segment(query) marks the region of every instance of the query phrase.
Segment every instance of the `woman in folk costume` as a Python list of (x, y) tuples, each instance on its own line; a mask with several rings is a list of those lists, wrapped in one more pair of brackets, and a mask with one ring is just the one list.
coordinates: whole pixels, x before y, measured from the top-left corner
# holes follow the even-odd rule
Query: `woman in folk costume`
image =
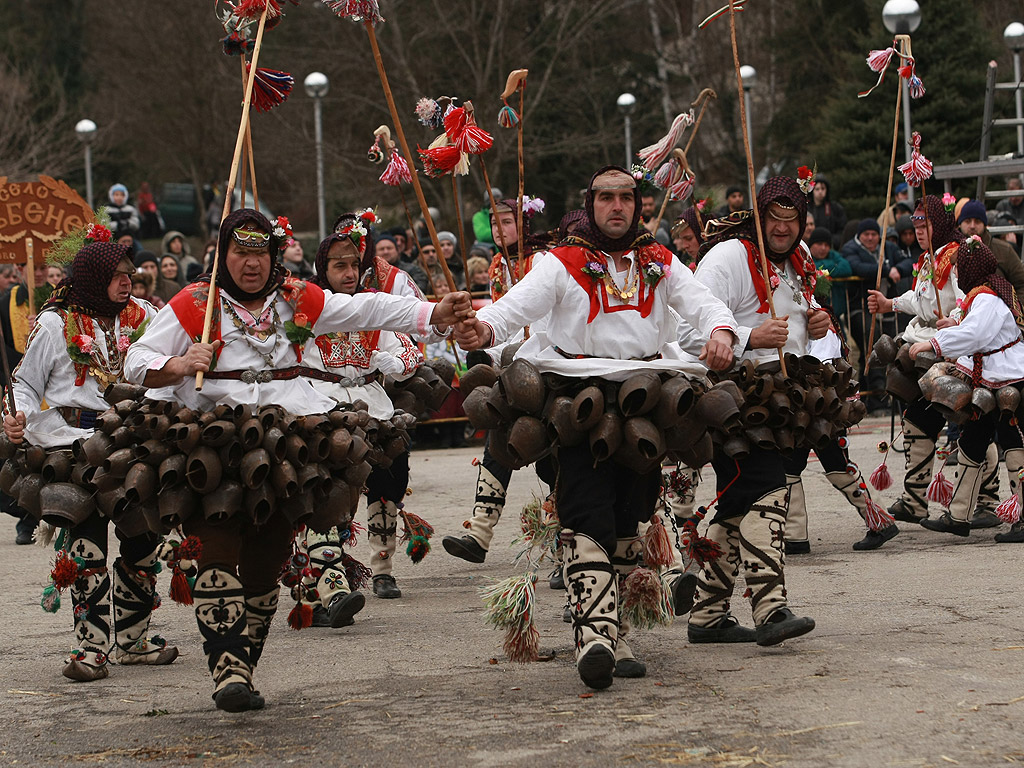
[[(313, 381), (314, 388), (340, 403), (367, 402), (371, 418), (386, 420), (394, 416), (394, 408), (382, 385), (385, 375), (401, 381), (411, 377), (423, 362), (423, 357), (409, 336), (389, 331), (368, 330), (355, 332), (334, 332), (320, 335), (307, 343), (304, 359), (310, 366), (336, 376), (334, 381)], [(374, 551), (370, 561), (374, 594), (382, 598), (396, 598), (402, 595), (392, 575), (392, 562), (396, 547), (398, 518), (409, 483), (409, 453), (407, 448), (386, 468), (375, 466), (367, 480), (367, 528), (369, 542)], [(351, 295), (369, 291), (363, 287), (368, 271), (376, 269), (373, 240), (368, 221), (352, 214), (340, 219), (335, 231), (320, 244), (315, 259), (316, 283), (326, 291)], [(351, 585), (337, 579), (327, 583), (331, 564), (321, 556), (326, 546), (333, 555), (340, 552), (341, 542), (334, 528), (327, 537), (307, 531), (306, 540), (311, 560), (323, 569), (318, 590), (332, 626), (342, 626), (362, 604), (362, 596), (354, 592), (350, 598), (345, 594)]]
[[(768, 646), (813, 630), (813, 619), (795, 616), (788, 607), (784, 575), (784, 548), (787, 507), (786, 473), (782, 454), (753, 446), (747, 458), (733, 461), (717, 446), (712, 461), (719, 489), (716, 511), (708, 526), (707, 537), (718, 544), (724, 555), (707, 563), (698, 584), (697, 601), (690, 615), (688, 636), (692, 642), (754, 642)], [(738, 327), (738, 358), (760, 363), (775, 359), (778, 350), (804, 356), (809, 340), (825, 337), (830, 325), (829, 315), (811, 303), (815, 272), (813, 262), (799, 240), (806, 215), (806, 199), (796, 179), (774, 176), (759, 191), (757, 201), (777, 319), (771, 318), (752, 211), (736, 212), (708, 224), (705, 230), (710, 245), (694, 275), (734, 313)], [(743, 628), (728, 610), (740, 565), (744, 568), (756, 630)]]
[[(695, 280), (688, 269), (671, 269), (672, 254), (639, 228), (640, 208), (636, 181), (625, 169), (612, 165), (599, 170), (589, 183), (586, 201), (587, 219), (575, 232), (570, 244), (556, 247), (499, 301), (478, 311), (477, 318), (457, 326), (456, 334), (464, 348), (474, 349), (501, 342), (525, 326), (547, 316), (546, 332), (532, 335), (517, 354), (541, 371), (581, 380), (597, 378), (618, 382), (639, 371), (666, 371), (702, 375), (705, 368), (680, 352), (673, 309), (710, 339), (701, 355), (711, 367), (719, 370), (730, 366), (736, 325), (729, 311)], [(624, 640), (629, 626), (620, 622), (618, 577), (614, 560), (620, 560), (622, 571), (631, 571), (638, 559), (635, 550), (639, 522), (651, 519), (660, 492), (660, 466), (640, 474), (611, 459), (596, 462), (587, 441), (580, 445), (559, 447), (557, 457), (556, 507), (562, 526), (574, 532), (564, 548), (565, 578), (574, 603), (573, 620), (578, 673), (585, 684), (595, 689), (610, 686), (616, 673), (634, 676), (646, 672)]]
[[(929, 195), (918, 201), (912, 220), (919, 245), (924, 250), (915, 268), (916, 274), (913, 289), (891, 300), (876, 291), (868, 290), (868, 306), (872, 313), (901, 312), (914, 315), (902, 335), (907, 344), (915, 344), (930, 341), (937, 331), (940, 305), (943, 317), (953, 314), (963, 294), (957, 283), (951, 261), (964, 238), (957, 228), (951, 212), (946, 210), (939, 198)], [(936, 498), (939, 480), (946, 481), (941, 473), (931, 480), (937, 440), (947, 420), (921, 396), (907, 405), (901, 416), (905, 458), (904, 488), (901, 496), (888, 510), (896, 521), (919, 523), (928, 518), (928, 498)], [(982, 486), (994, 485), (995, 489), (985, 495), (998, 495), (998, 451), (993, 445), (986, 457), (985, 482)]]
[[(503, 511), (508, 487), (514, 471), (495, 459), (486, 443), (483, 456), (479, 463), (475, 502), (470, 519), (463, 524), (468, 532), (460, 536), (445, 536), (441, 542), (449, 554), (472, 563), (483, 563), (494, 535), (494, 531)], [(531, 219), (536, 212), (543, 209), (543, 201), (528, 198), (523, 213), (525, 259), (518, 258), (518, 202), (513, 199), (499, 200), (491, 214), (492, 237), (499, 246), (489, 269), (491, 299), (494, 303), (506, 294), (518, 278), (530, 272), (536, 255), (545, 252), (547, 241), (543, 235), (537, 236), (531, 233)], [(502, 350), (510, 344), (521, 344), (525, 337), (525, 328), (519, 328), (506, 343), (492, 347), (484, 353), (496, 367), (499, 363)], [(537, 473), (550, 487), (553, 483), (554, 474), (548, 458), (537, 463)], [(542, 332), (543, 321), (531, 327), (531, 333)], [(557, 575), (553, 575), (553, 588), (562, 588)], [(500, 246), (503, 241), (505, 245), (504, 253)]]
[[(108, 242), (110, 232), (94, 225), (88, 237), (94, 240), (80, 249), (72, 261), (73, 276), (62, 281), (40, 313), (21, 362), (13, 373), (13, 389), (18, 412), (4, 416), (4, 431), (13, 443), (27, 442), (46, 448), (67, 448), (76, 440), (93, 434), (97, 415), (110, 407), (102, 395), (108, 385), (122, 379), (125, 355), (156, 311), (149, 303), (130, 297), (131, 277), (135, 270), (130, 247)], [(66, 544), (57, 559), (72, 571), (53, 575), (58, 588), (70, 585), (75, 617), (75, 633), (78, 646), (64, 668), (63, 675), (80, 683), (107, 678), (110, 643), (110, 595), (113, 591), (115, 661), (120, 664), (170, 664), (179, 651), (158, 638), (146, 639), (153, 604), (158, 603), (155, 589), (160, 537), (150, 532), (130, 536), (115, 527), (120, 554), (108, 571), (108, 519), (95, 509), (65, 532)], [(44, 398), (50, 409), (40, 410)]]
[[(410, 298), (368, 293), (363, 295), (325, 294), (321, 287), (286, 277), (275, 257), (283, 235), (258, 211), (242, 208), (226, 217), (220, 231), (217, 253), (218, 273), (210, 343), (200, 343), (211, 280), (208, 276), (185, 288), (155, 317), (142, 341), (130, 350), (125, 366), (126, 378), (153, 388), (153, 398), (175, 401), (204, 412), (222, 403), (254, 410), (263, 405), (276, 405), (297, 416), (328, 412), (337, 404), (309, 383), (319, 373), (302, 364), (300, 353), (309, 339), (331, 331), (382, 328), (425, 333), (431, 323), (452, 324), (457, 306), (465, 314), (471, 313), (467, 294), (453, 294), (450, 300), (434, 305)], [(284, 513), (279, 508), (259, 527), (244, 510), (227, 510), (223, 522), (213, 522), (200, 515), (191, 515), (183, 525), (185, 532), (203, 542), (193, 594), (198, 622), (215, 687), (214, 699), (218, 708), (231, 712), (262, 708), (265, 700), (253, 689), (252, 674), (262, 652), (279, 596), (278, 576), (292, 546), (293, 528)], [(206, 379), (203, 390), (196, 392), (194, 376), (202, 370)]]
[[(1020, 390), (1024, 377), (1024, 351), (1019, 324), (1024, 315), (1020, 301), (1011, 284), (997, 272), (997, 261), (988, 247), (976, 236), (970, 236), (950, 257), (955, 264), (959, 285), (966, 293), (958, 323), (945, 322), (929, 341), (916, 342), (910, 349), (911, 358), (930, 348), (942, 358), (955, 362), (956, 369), (970, 380), (974, 388), (984, 387), (994, 390), (1010, 387)], [(1024, 466), (1024, 442), (1015, 415), (997, 408), (965, 423), (958, 441), (959, 457), (952, 499), (946, 512), (937, 519), (926, 519), (920, 524), (927, 529), (967, 537), (970, 532), (988, 448), (996, 437), (1005, 452), (1005, 460), (1019, 516), (1020, 473)], [(1023, 541), (1019, 519), (1009, 534), (1003, 534), (1002, 541)]]

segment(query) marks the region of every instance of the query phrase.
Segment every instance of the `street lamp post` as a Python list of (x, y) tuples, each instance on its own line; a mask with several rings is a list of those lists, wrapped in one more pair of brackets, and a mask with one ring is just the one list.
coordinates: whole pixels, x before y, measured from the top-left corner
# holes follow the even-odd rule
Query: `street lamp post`
[[(1017, 87), (1014, 92), (1016, 115), (1018, 121), (1024, 120), (1024, 108), (1022, 108), (1021, 77), (1021, 51), (1024, 47), (1024, 24), (1017, 22), (1012, 22), (1005, 29), (1003, 34), (1004, 40), (1012, 52), (1014, 67), (1014, 79)], [(1018, 154), (1024, 155), (1024, 125), (1017, 124), (1017, 133)]]
[(304, 81), (304, 87), (308, 96), (314, 99), (315, 140), (317, 173), (318, 230), (320, 241), (326, 239), (326, 222), (324, 176), (323, 146), (322, 115), (322, 100), (329, 88), (329, 80), (325, 74), (316, 71), (309, 74)]
[(84, 143), (84, 161), (86, 184), (86, 198), (89, 208), (93, 209), (93, 184), (91, 162), (91, 142), (97, 129), (96, 123), (89, 119), (82, 119), (75, 126), (75, 131), (78, 137)]
[(633, 94), (627, 92), (620, 94), (617, 100), (617, 105), (620, 111), (624, 116), (624, 131), (626, 160), (625, 165), (627, 169), (631, 168), (632, 164), (631, 129), (631, 115), (635, 107), (636, 99)]
[[(921, 18), (920, 8), (916, 0), (887, 0), (883, 8), (883, 22), (887, 30), (892, 34), (909, 35), (916, 31), (920, 24)], [(910, 142), (912, 133), (910, 99), (908, 80), (901, 77), (905, 148), (905, 161), (910, 163), (912, 151)], [(909, 201), (912, 205), (914, 201), (914, 188), (909, 186)]]
[(757, 73), (755, 67), (748, 65), (744, 65), (740, 67), (740, 74), (743, 84), (745, 110), (747, 121), (746, 128), (748, 144), (751, 146), (751, 154), (753, 155), (752, 122), (753, 122), (751, 103), (751, 93), (757, 82)]

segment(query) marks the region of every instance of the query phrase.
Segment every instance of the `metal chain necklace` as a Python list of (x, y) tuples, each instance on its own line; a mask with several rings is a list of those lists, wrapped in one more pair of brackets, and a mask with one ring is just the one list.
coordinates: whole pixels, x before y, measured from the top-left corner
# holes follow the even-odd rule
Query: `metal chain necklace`
[(247, 346), (264, 360), (268, 368), (274, 368), (273, 360), (280, 341), (280, 336), (277, 332), (280, 318), (276, 308), (276, 297), (270, 307), (272, 313), (270, 327), (270, 333), (274, 339), (274, 344), (269, 353), (263, 352), (250, 338), (259, 332), (252, 328), (242, 320), (230, 301), (224, 301), (223, 304), (235, 327), (241, 331), (242, 337)]
[(785, 264), (780, 268), (773, 265), (773, 268), (779, 276), (793, 292), (793, 299), (797, 306), (802, 306), (805, 300), (799, 285), (794, 285), (789, 276)]
[(607, 267), (604, 280), (607, 293), (611, 294), (623, 303), (629, 303), (630, 299), (635, 295), (639, 284), (639, 268), (637, 267), (636, 260), (630, 261), (623, 287), (619, 289), (615, 282), (612, 272), (614, 261)]

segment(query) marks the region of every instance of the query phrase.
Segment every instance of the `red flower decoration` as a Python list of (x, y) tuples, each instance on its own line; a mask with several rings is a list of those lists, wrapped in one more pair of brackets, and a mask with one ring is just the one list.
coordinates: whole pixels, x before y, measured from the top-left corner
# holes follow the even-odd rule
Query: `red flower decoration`
[(89, 225), (85, 237), (86, 241), (97, 242), (110, 242), (112, 239), (112, 232), (106, 227), (102, 225), (93, 223)]
[(798, 178), (803, 179), (811, 178), (813, 175), (813, 171), (806, 166), (802, 166), (798, 168)]

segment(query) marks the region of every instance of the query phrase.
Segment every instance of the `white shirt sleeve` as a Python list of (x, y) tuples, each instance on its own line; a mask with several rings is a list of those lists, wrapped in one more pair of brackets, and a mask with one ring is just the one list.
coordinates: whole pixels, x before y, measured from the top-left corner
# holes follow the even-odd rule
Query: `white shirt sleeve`
[(706, 341), (716, 329), (728, 329), (738, 338), (738, 327), (732, 313), (708, 286), (697, 280), (689, 269), (676, 261), (668, 277), (668, 297), (671, 308), (693, 328), (699, 331)]
[(998, 330), (1003, 327), (1010, 311), (999, 297), (988, 294), (979, 294), (973, 301), (969, 311), (958, 324), (938, 330), (931, 343), (937, 353), (948, 359), (954, 359), (964, 356), (969, 356), (979, 352), (987, 352), (1002, 345), (995, 337)]
[(314, 334), (319, 335), (330, 332), (381, 329), (426, 336), (430, 330), (430, 319), (434, 305), (414, 298), (383, 293), (361, 293), (353, 296), (339, 293), (325, 294), (325, 305), (313, 328)]
[(495, 302), (477, 311), (477, 318), (491, 327), (492, 335), (491, 345), (504, 342), (524, 327), (545, 317), (560, 300), (565, 291), (567, 280), (571, 279), (560, 261), (556, 258), (546, 258), (539, 264), (535, 263), (532, 269), (503, 296)]

